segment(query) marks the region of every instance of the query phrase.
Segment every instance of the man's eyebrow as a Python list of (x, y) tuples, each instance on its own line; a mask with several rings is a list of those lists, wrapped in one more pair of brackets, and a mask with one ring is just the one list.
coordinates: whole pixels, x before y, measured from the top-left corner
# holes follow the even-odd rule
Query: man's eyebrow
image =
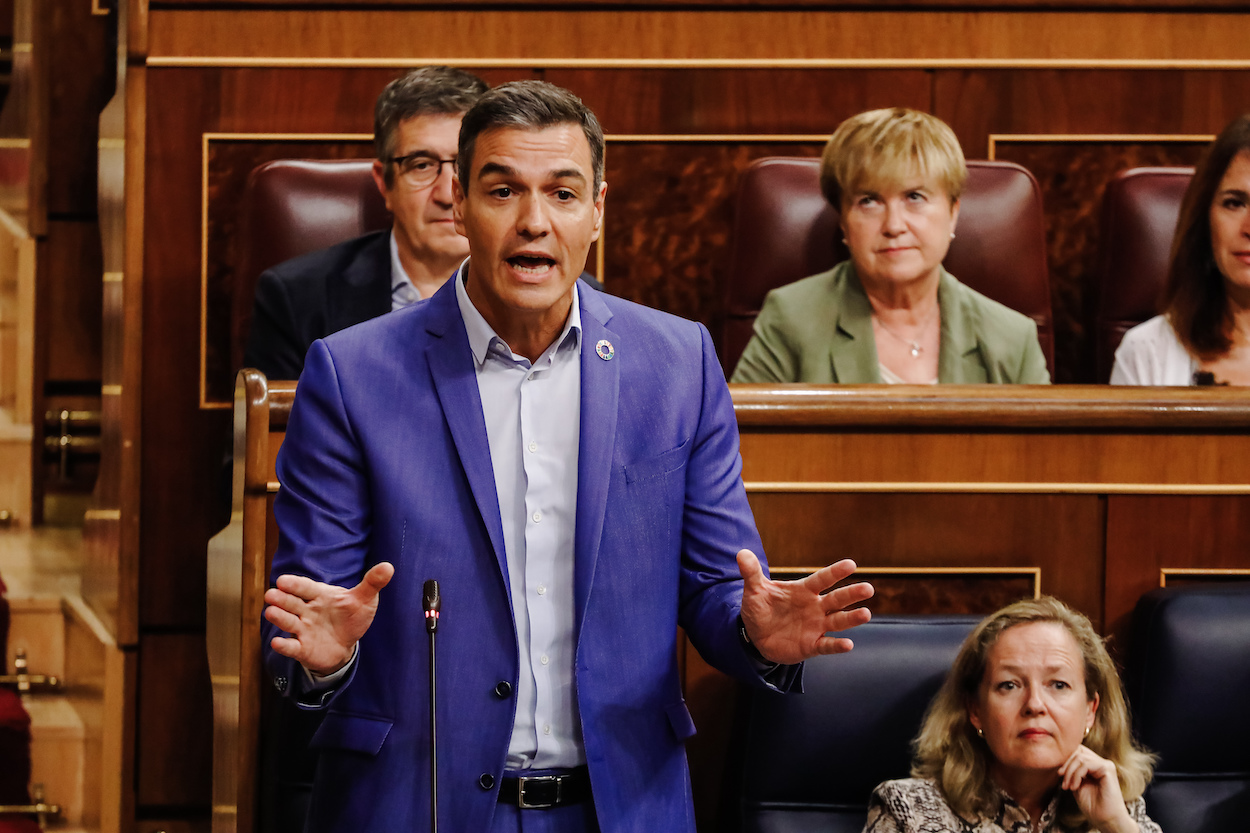
[(478, 178), (488, 175), (495, 174), (506, 176), (512, 176), (516, 173), (514, 169), (509, 166), (494, 162), (486, 162), (478, 172)]
[(572, 169), (564, 169), (555, 171), (551, 174), (551, 178), (559, 180), (568, 179), (576, 179), (585, 182), (586, 178), (583, 172), (579, 169), (574, 168)]

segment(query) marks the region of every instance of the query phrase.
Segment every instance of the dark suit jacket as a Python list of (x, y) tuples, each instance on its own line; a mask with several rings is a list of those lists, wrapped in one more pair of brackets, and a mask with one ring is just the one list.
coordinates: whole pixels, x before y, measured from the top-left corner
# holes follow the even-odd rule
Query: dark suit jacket
[[(440, 818), (448, 833), (489, 831), (513, 724), (515, 688), (520, 673), (499, 507), (473, 358), (451, 281), (430, 299), (316, 342), (310, 350), (277, 464), (281, 486), (274, 507), (280, 538), (272, 569), (350, 587), (376, 562), (389, 559), (396, 568), (347, 680), (329, 694), (302, 692), (300, 667), (267, 647), (276, 629), (265, 625), (266, 662), (277, 688), (307, 707), (328, 709), (313, 744), (321, 753), (308, 829), (314, 833), (426, 829), (429, 817), (428, 638), (421, 625), (422, 582), (437, 577), (442, 591), (438, 670)], [(573, 563), (577, 694), (595, 806), (603, 833), (695, 831), (684, 742), (695, 730), (682, 696), (677, 658), (678, 625), (684, 627), (702, 656), (729, 673), (762, 685), (758, 670), (739, 642), (736, 625), (742, 588), (734, 553), (744, 546), (762, 552), (741, 478), (737, 427), (729, 392), (705, 327), (579, 286), (582, 315), (580, 435)], [(615, 351), (603, 359), (595, 346), (607, 342)]]
[(245, 366), (258, 368), (270, 379), (295, 379), (299, 377), (308, 348), (317, 339), (391, 311), (391, 265), (388, 230), (372, 233), (286, 261), (264, 272), (257, 282), (251, 328), (245, 355)]
[[(286, 261), (264, 272), (257, 281), (251, 326), (243, 366), (257, 368), (270, 379), (298, 379), (309, 347), (315, 340), (392, 311), (389, 229), (372, 233)], [(580, 278), (602, 292), (603, 285), (586, 272)]]

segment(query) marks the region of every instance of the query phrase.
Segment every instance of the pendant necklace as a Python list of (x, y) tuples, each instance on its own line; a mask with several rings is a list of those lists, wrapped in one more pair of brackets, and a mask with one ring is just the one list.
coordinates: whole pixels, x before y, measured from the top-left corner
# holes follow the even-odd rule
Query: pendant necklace
[[(884, 322), (879, 316), (873, 315), (874, 318), (879, 326), (888, 334), (894, 338), (899, 342), (909, 347), (909, 352), (913, 358), (918, 358), (923, 352), (923, 347), (920, 342), (904, 338), (896, 333), (889, 327)], [(923, 324), (923, 331), (927, 331), (929, 324), (933, 319), (931, 318)]]

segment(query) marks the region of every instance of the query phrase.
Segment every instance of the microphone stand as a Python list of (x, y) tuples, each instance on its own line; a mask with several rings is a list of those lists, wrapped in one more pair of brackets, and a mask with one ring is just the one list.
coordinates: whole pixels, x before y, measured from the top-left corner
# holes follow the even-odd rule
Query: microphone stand
[(441, 608), (441, 599), (437, 580), (429, 579), (423, 585), (423, 604), (426, 628), (429, 635), (429, 684), (430, 718), (431, 780), (431, 833), (437, 833), (437, 787), (436, 696), (436, 635)]

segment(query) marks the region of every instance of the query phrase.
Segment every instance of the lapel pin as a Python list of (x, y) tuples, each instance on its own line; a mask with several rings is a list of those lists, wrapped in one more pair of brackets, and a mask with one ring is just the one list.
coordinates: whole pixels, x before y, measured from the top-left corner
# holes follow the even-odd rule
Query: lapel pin
[(608, 340), (604, 339), (597, 342), (595, 349), (598, 356), (602, 359), (606, 361), (613, 359), (614, 355), (614, 349), (612, 344)]

